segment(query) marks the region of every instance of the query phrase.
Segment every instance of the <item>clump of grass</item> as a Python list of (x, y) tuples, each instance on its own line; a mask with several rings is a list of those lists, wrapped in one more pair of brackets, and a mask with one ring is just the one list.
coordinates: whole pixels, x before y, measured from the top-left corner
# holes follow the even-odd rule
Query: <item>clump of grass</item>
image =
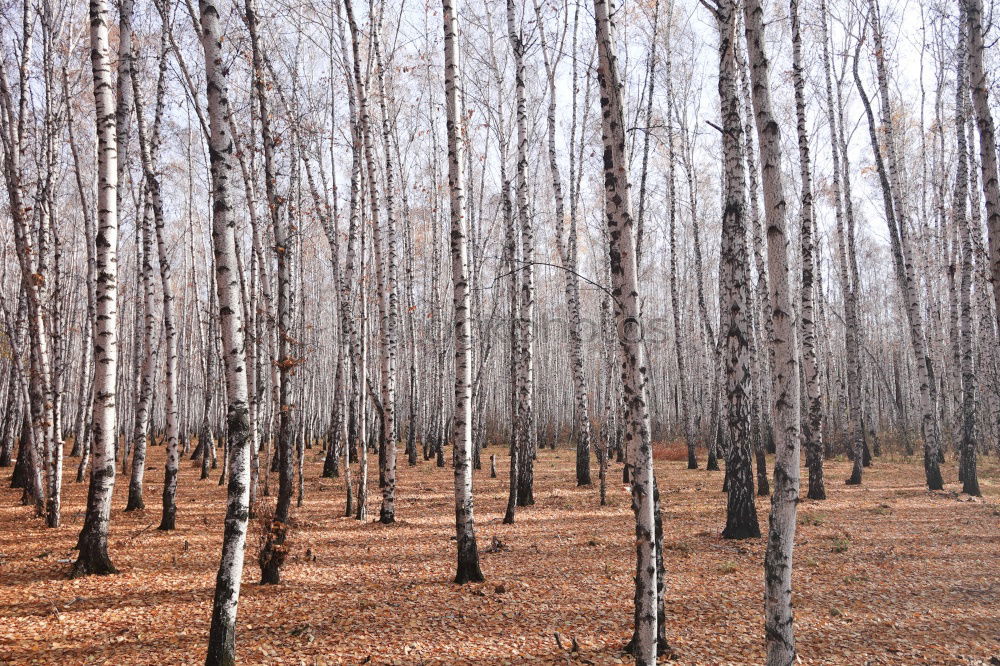
[(831, 607), (829, 610), (829, 614), (833, 617), (839, 617), (843, 616), (843, 612), (839, 609), (835, 607)]
[(870, 509), (870, 512), (874, 514), (883, 516), (887, 515), (891, 515), (892, 509), (890, 505), (885, 503), (881, 503), (876, 506)]
[(848, 551), (850, 543), (848, 539), (841, 537), (839, 537), (833, 540), (832, 552), (837, 553), (844, 553)]
[(733, 574), (737, 572), (739, 568), (735, 562), (730, 561), (726, 561), (719, 566), (719, 573), (726, 575)]
[(822, 514), (814, 513), (802, 513), (799, 517), (799, 524), (803, 525), (820, 526), (825, 523), (825, 518)]
[(684, 556), (688, 556), (692, 553), (693, 549), (686, 541), (675, 541), (664, 544), (664, 549), (669, 551), (676, 552)]

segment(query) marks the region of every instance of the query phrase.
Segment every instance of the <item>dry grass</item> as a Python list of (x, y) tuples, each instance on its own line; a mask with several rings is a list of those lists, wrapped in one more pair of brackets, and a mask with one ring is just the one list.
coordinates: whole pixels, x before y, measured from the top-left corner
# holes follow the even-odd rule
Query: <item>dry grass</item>
[[(520, 510), (515, 526), (501, 525), (506, 490), (505, 459), (495, 480), (486, 469), (476, 475), (478, 538), (482, 550), (497, 536), (506, 547), (481, 556), (487, 583), (460, 587), (451, 584), (454, 564), (452, 472), (429, 464), (400, 469), (398, 524), (389, 527), (343, 518), (343, 490), (339, 480), (319, 479), (319, 452), (309, 452), (306, 505), (295, 511), (294, 542), (280, 587), (259, 587), (257, 564), (248, 552), (237, 641), (241, 663), (477, 663), (618, 663), (631, 627), (632, 533), (628, 494), (613, 483), (608, 507), (597, 507), (596, 490), (574, 486), (571, 451), (542, 451), (536, 467), (536, 506)], [(996, 463), (982, 464), (985, 502), (962, 502), (951, 484), (943, 494), (924, 491), (919, 467), (912, 462), (877, 462), (861, 488), (843, 486), (848, 463), (828, 463), (828, 502), (802, 502), (796, 554), (796, 615), (801, 659), (810, 664), (976, 664), (1000, 652), (1000, 513)], [(213, 481), (199, 481), (193, 463), (185, 460), (179, 487), (178, 531), (158, 533), (162, 449), (151, 454), (146, 511), (124, 514), (126, 480), (119, 476), (112, 520), (111, 552), (120, 576), (67, 579), (86, 492), (67, 473), (64, 526), (52, 531), (17, 503), (20, 491), (0, 489), (0, 663), (202, 664), (221, 538), (225, 491)], [(666, 534), (668, 632), (681, 664), (746, 664), (762, 662), (762, 540), (731, 542), (718, 538), (725, 514), (721, 472), (690, 471), (657, 456)], [(571, 655), (557, 647), (553, 633), (578, 640), (581, 652)], [(760, 498), (757, 508), (765, 525), (768, 501)], [(375, 482), (370, 501), (376, 517), (379, 498)], [(608, 478), (620, 478), (616, 465)]]
[(676, 462), (680, 461), (687, 462), (688, 456), (686, 443), (681, 439), (654, 443), (652, 448), (654, 461), (669, 461)]

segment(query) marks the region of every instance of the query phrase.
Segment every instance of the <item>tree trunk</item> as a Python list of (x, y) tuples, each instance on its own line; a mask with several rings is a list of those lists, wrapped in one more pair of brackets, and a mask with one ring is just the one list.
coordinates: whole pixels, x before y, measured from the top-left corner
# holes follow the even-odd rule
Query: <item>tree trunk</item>
[(116, 397), (118, 361), (118, 270), (117, 261), (118, 227), (117, 197), (118, 181), (116, 127), (110, 65), (107, 0), (93, 0), (90, 4), (90, 38), (98, 137), (98, 179), (96, 257), (97, 280), (94, 349), (95, 370), (91, 475), (85, 520), (78, 542), (79, 555), (73, 567), (73, 575), (117, 573), (108, 556), (108, 531), (112, 495), (115, 479), (115, 452), (118, 429)]
[[(752, 94), (760, 152), (767, 232), (768, 264), (773, 345), (772, 390), (775, 447), (774, 480), (765, 563), (765, 627), (768, 666), (789, 666), (796, 661), (792, 607), (792, 561), (799, 489), (800, 461), (799, 441), (800, 415), (799, 372), (789, 280), (789, 262), (787, 254), (786, 209), (781, 171), (781, 144), (780, 130), (772, 112), (769, 79), (769, 63), (765, 49), (763, 10), (759, 0), (744, 0), (746, 36), (751, 66)], [(803, 200), (803, 209), (811, 209), (811, 197)], [(802, 317), (811, 323), (811, 303), (808, 312)], [(800, 137), (804, 137), (804, 118), (800, 123)], [(808, 155), (806, 151), (804, 173), (808, 175)], [(808, 176), (802, 183), (808, 187)], [(812, 289), (810, 273), (808, 289)]]
[(748, 342), (751, 331), (749, 325), (749, 271), (746, 242), (746, 201), (744, 187), (744, 168), (741, 153), (743, 142), (743, 127), (740, 118), (737, 88), (736, 27), (735, 2), (725, 0), (719, 4), (716, 17), (720, 34), (719, 56), (720, 60), (719, 91), (723, 132), (722, 137), (724, 164), (724, 199), (722, 234), (720, 253), (720, 302), (722, 306), (721, 333), (723, 340), (723, 358), (726, 375), (725, 436), (726, 441), (727, 520), (722, 537), (736, 539), (759, 537), (760, 532), (754, 500), (754, 484), (750, 462), (751, 450), (750, 411), (751, 358)]
[(216, 258), (216, 282), (227, 394), (227, 440), (229, 448), (227, 502), (221, 559), (216, 581), (206, 665), (211, 666), (235, 664), (236, 616), (242, 577), (249, 508), (250, 454), (247, 371), (245, 353), (244, 309), (237, 274), (236, 222), (231, 203), (230, 178), (233, 167), (233, 139), (226, 129), (229, 110), (227, 94), (227, 73), (223, 64), (220, 10), (213, 0), (200, 0), (201, 41), (205, 59), (208, 113), (210, 121), (210, 155), (213, 213), (213, 247)]
[(621, 377), (624, 388), (626, 437), (632, 471), (632, 504), (636, 522), (635, 633), (632, 648), (636, 663), (646, 666), (655, 664), (658, 651), (657, 628), (658, 593), (655, 536), (654, 478), (646, 395), (646, 370), (641, 334), (634, 225), (629, 204), (629, 177), (625, 147), (624, 104), (612, 32), (611, 11), (607, 0), (594, 0), (598, 62), (597, 74), (601, 92), (605, 216), (610, 243), (609, 252), (614, 314), (621, 355)]
[(966, 137), (967, 111), (969, 95), (967, 86), (966, 65), (971, 65), (971, 59), (967, 57), (968, 49), (969, 21), (967, 16), (969, 9), (967, 2), (960, 2), (960, 14), (956, 69), (956, 107), (955, 116), (957, 151), (956, 177), (952, 207), (955, 226), (961, 238), (962, 261), (960, 289), (960, 359), (962, 398), (962, 419), (960, 457), (960, 475), (963, 485), (963, 492), (975, 496), (981, 496), (977, 473), (975, 425), (976, 417), (976, 381), (973, 352), (973, 317), (971, 299), (973, 260), (973, 249), (969, 222), (966, 212), (969, 176), (968, 162), (969, 154)]
[(475, 535), (471, 458), (471, 334), (469, 318), (468, 259), (462, 165), (464, 161), (464, 122), (460, 115), (461, 101), (458, 47), (458, 9), (456, 0), (442, 0), (444, 33), (444, 63), (451, 230), (452, 279), (454, 312), (455, 398), (452, 434), (454, 450), (454, 469), (457, 551), (457, 568), (455, 582), (459, 584), (483, 581)]

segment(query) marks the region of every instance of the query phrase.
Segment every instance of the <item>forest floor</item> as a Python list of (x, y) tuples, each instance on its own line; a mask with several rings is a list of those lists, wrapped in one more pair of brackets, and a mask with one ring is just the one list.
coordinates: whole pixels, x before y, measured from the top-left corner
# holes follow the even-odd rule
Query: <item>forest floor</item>
[[(344, 491), (340, 479), (320, 479), (320, 451), (308, 451), (305, 504), (294, 511), (291, 551), (280, 586), (261, 586), (255, 557), (260, 527), (252, 525), (239, 610), (238, 655), (241, 663), (501, 664), (506, 663), (603, 664), (631, 662), (619, 650), (631, 634), (633, 527), (629, 496), (620, 482), (620, 466), (611, 467), (608, 507), (598, 507), (597, 489), (575, 487), (572, 451), (541, 451), (535, 468), (535, 506), (519, 509), (515, 525), (500, 524), (506, 501), (506, 455), (491, 447), (475, 477), (477, 533), (486, 583), (454, 586), (453, 472), (428, 461), (410, 469), (400, 457), (397, 523), (390, 526), (344, 518)], [(921, 466), (914, 460), (880, 458), (867, 470), (863, 487), (845, 487), (849, 463), (826, 462), (828, 501), (801, 501), (795, 557), (796, 624), (800, 661), (809, 664), (989, 664), (1000, 655), (1000, 467), (994, 457), (981, 462), (982, 502), (960, 496), (952, 461), (944, 467), (949, 483), (943, 493), (925, 491)], [(145, 511), (123, 513), (128, 479), (119, 475), (111, 524), (111, 555), (120, 575), (71, 580), (67, 577), (83, 515), (87, 484), (74, 484), (75, 461), (67, 461), (63, 527), (51, 529), (19, 503), (20, 491), (0, 488), (0, 663), (203, 664), (222, 533), (224, 489), (213, 480), (199, 481), (195, 463), (185, 460), (179, 484), (177, 531), (158, 532), (163, 450), (155, 446), (149, 459)], [(721, 472), (690, 471), (664, 451), (656, 463), (664, 510), (668, 635), (679, 664), (761, 664), (763, 659), (762, 582), (763, 539), (734, 542), (720, 539), (725, 509)], [(372, 467), (369, 514), (378, 516), (377, 468)], [(488, 454), (497, 453), (499, 478), (489, 479)], [(757, 509), (765, 532), (769, 501), (758, 497)], [(574, 638), (580, 650), (567, 652)], [(490, 550), (495, 537), (504, 547)]]

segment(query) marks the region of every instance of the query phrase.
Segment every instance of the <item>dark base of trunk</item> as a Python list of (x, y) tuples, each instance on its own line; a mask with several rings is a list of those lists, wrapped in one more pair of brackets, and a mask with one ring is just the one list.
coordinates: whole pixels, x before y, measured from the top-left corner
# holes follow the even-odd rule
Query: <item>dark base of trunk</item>
[[(661, 637), (658, 637), (657, 644), (657, 657), (663, 657), (675, 654), (673, 649), (665, 638)], [(637, 638), (634, 633), (630, 640), (623, 648), (623, 653), (635, 656), (635, 647), (637, 642)]]
[(389, 512), (383, 507), (380, 511), (379, 522), (386, 525), (395, 523), (394, 512)]
[(477, 545), (474, 537), (459, 543), (456, 578), (453, 580), (457, 584), (463, 584), (471, 582), (483, 582), (485, 579), (480, 568)]
[(205, 662), (206, 666), (236, 666), (237, 662), (235, 656), (235, 627), (224, 627), (221, 621), (214, 617), (211, 627), (208, 650)]
[(976, 477), (964, 479), (962, 492), (969, 495), (980, 497), (982, 496), (981, 490)]
[(273, 518), (270, 523), (265, 542), (262, 546), (257, 560), (261, 570), (261, 585), (280, 584), (280, 571), (286, 558), (288, 550), (286, 545), (287, 535), (287, 527), (285, 523)]
[(125, 511), (128, 512), (145, 509), (145, 507), (141, 491), (132, 491), (130, 488), (127, 504)]
[(721, 538), (737, 540), (751, 538), (759, 538), (761, 535), (759, 525), (751, 523), (738, 523), (734, 522), (733, 524), (728, 524), (722, 533)]
[(157, 529), (163, 531), (171, 531), (176, 529), (176, 512), (175, 508), (171, 508), (164, 510), (161, 520), (161, 522)]
[(933, 464), (925, 465), (925, 470), (928, 490), (943, 490), (943, 479), (936, 459)]
[(706, 468), (709, 471), (720, 471), (720, 469), (717, 458), (714, 454), (710, 453), (708, 457)]
[(75, 578), (87, 575), (104, 575), (117, 574), (118, 570), (111, 563), (107, 550), (107, 540), (96, 538), (90, 535), (81, 535), (78, 545), (80, 551), (78, 557), (73, 566), (70, 574), (71, 578)]
[(332, 478), (339, 477), (340, 473), (338, 465), (331, 459), (331, 455), (328, 455), (324, 462), (324, 467), (322, 473), (322, 478)]
[(272, 565), (261, 569), (261, 576), (260, 585), (275, 585), (280, 584), (280, 570)]
[(757, 496), (766, 496), (770, 495), (769, 482), (767, 476), (758, 478)]
[(698, 464), (696, 456), (693, 450), (689, 448), (688, 454), (688, 458), (687, 469), (692, 470), (698, 469)]
[(826, 500), (827, 498), (825, 491), (825, 486), (822, 479), (816, 479), (810, 475), (808, 486), (807, 498), (813, 500)]
[(758, 517), (754, 500), (754, 486), (748, 465), (744, 466), (735, 461), (731, 465), (727, 465), (727, 470), (730, 470), (730, 490), (727, 500), (726, 524), (721, 536), (726, 539), (737, 539), (756, 538), (761, 536)]
[(577, 486), (590, 486), (592, 483), (590, 469), (590, 454), (589, 447), (585, 449), (579, 446), (576, 453), (576, 476)]

